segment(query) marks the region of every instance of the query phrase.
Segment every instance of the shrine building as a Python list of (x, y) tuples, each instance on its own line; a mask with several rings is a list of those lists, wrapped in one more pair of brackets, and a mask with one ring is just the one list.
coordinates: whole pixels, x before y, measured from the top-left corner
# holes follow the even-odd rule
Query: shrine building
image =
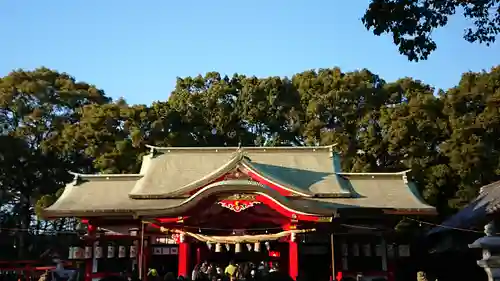
[(395, 259), (411, 256), (410, 245), (391, 240), (390, 231), (403, 216), (435, 215), (435, 209), (423, 202), (414, 185), (406, 176), (409, 171), (390, 173), (350, 173), (340, 171), (340, 157), (331, 146), (315, 147), (150, 147), (150, 153), (144, 157), (139, 174), (103, 174), (93, 175), (77, 174), (55, 203), (43, 211), (43, 216), (49, 219), (76, 217), (86, 224), (87, 233), (81, 243), (70, 248), (69, 258), (79, 260), (85, 265), (85, 280), (88, 281), (134, 269), (144, 281), (153, 268), (161, 274), (170, 272), (190, 278), (193, 267), (205, 261), (225, 266), (230, 259), (238, 263), (249, 262), (270, 264), (287, 273), (296, 281), (298, 275), (321, 279), (362, 274), (393, 280)]

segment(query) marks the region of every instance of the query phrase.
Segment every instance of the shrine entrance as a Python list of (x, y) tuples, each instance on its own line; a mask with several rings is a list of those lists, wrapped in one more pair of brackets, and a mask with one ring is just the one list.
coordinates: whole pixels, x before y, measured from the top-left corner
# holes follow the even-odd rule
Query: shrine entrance
[(178, 255), (176, 254), (163, 254), (161, 255), (152, 255), (149, 261), (148, 268), (152, 268), (156, 269), (159, 275), (162, 276), (170, 272), (177, 276), (178, 272)]
[(193, 266), (200, 263), (205, 262), (211, 263), (215, 265), (218, 265), (224, 268), (232, 261), (238, 264), (242, 264), (246, 263), (251, 264), (258, 265), (263, 262), (270, 266), (273, 265), (277, 265), (281, 271), (288, 272), (288, 267), (289, 245), (285, 242), (273, 243), (267, 251), (265, 243), (263, 246), (264, 248), (258, 252), (255, 251), (254, 244), (241, 244), (241, 252), (235, 252), (236, 245), (221, 245), (221, 248), (219, 252), (215, 251), (218, 249), (208, 249), (207, 245), (200, 243), (196, 243), (194, 246), (193, 256), (197, 257)]
[[(118, 274), (125, 268), (136, 268), (141, 279), (146, 281), (148, 269), (155, 265), (160, 271), (165, 263), (179, 276), (190, 276), (195, 264), (205, 260), (225, 262), (231, 259), (238, 261), (266, 259), (271, 262), (277, 260), (282, 271), (287, 272), (294, 281), (299, 274), (299, 263), (302, 268), (321, 266), (332, 280), (338, 271), (346, 276), (358, 273), (356, 261), (360, 247), (373, 250), (365, 258), (370, 259), (375, 254), (379, 259), (384, 276), (392, 276), (393, 268), (390, 261), (394, 247), (385, 240), (385, 224), (400, 220), (400, 215), (435, 215), (435, 208), (424, 203), (416, 194), (406, 171), (391, 173), (360, 173), (342, 172), (340, 165), (341, 161), (333, 146), (309, 147), (150, 147), (150, 153), (144, 156), (139, 174), (74, 174), (74, 180), (66, 185), (63, 194), (51, 206), (44, 209), (41, 215), (46, 219), (74, 217), (87, 224), (87, 236), (71, 248), (71, 259), (85, 261), (85, 281), (97, 281), (103, 277)], [(331, 234), (343, 223), (353, 225), (358, 224), (381, 228), (378, 243), (356, 242), (344, 250), (341, 239), (337, 243), (339, 250), (334, 251), (334, 242), (317, 243), (333, 250), (328, 254), (306, 250), (308, 242), (301, 233), (316, 231), (319, 236), (334, 238)], [(331, 273), (326, 272), (326, 264), (309, 263), (310, 259), (327, 260), (331, 263)], [(170, 243), (155, 245), (156, 238), (174, 240)], [(389, 199), (379, 194), (392, 194)], [(373, 232), (365, 235), (373, 238)]]
[[(184, 211), (185, 216), (178, 218), (157, 217), (152, 219), (161, 232), (174, 237), (178, 236), (179, 246), (179, 252), (178, 275), (188, 275), (195, 266), (204, 262), (211, 263), (224, 269), (232, 261), (241, 264), (253, 264), (258, 267), (261, 263), (267, 264), (268, 268), (274, 267), (293, 276), (298, 276), (298, 245), (296, 239), (298, 233), (313, 231), (318, 227), (318, 217), (306, 214), (296, 214), (291, 210), (284, 206), (277, 200), (262, 193), (254, 192), (240, 194), (230, 194), (224, 193), (202, 198), (191, 208)], [(297, 215), (303, 220), (299, 225)]]

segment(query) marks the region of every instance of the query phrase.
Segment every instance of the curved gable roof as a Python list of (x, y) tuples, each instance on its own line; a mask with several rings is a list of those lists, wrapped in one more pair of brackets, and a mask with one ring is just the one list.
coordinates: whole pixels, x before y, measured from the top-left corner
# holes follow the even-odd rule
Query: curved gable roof
[(82, 217), (107, 216), (114, 216), (133, 215), (134, 211), (146, 209), (165, 207), (172, 206), (182, 201), (181, 199), (165, 200), (135, 200), (130, 198), (128, 194), (142, 175), (128, 175), (124, 174), (104, 175), (87, 175), (75, 174), (75, 180), (67, 185), (59, 198), (50, 206), (44, 209), (41, 215), (46, 218), (65, 217), (71, 217), (78, 216)]
[[(132, 175), (76, 175), (75, 182), (68, 184), (62, 196), (51, 206), (44, 210), (44, 216), (49, 217), (75, 216), (132, 215), (137, 212), (169, 209), (174, 213), (185, 200), (195, 196), (198, 201), (209, 193), (200, 191), (209, 186), (213, 187), (229, 181), (225, 176), (237, 169), (254, 181), (246, 180), (244, 185), (233, 184), (231, 192), (240, 192), (256, 184), (274, 190), (267, 194), (296, 205), (303, 209), (323, 206), (327, 209), (350, 209), (369, 208), (430, 213), (435, 210), (421, 199), (413, 185), (406, 177), (406, 171), (399, 173), (344, 173), (339, 171), (331, 147), (297, 147), (211, 148), (177, 148), (152, 148), (157, 152), (145, 156), (140, 174)], [(221, 190), (221, 186), (212, 190)]]
[(150, 157), (149, 161), (144, 161), (146, 166), (142, 169), (144, 176), (136, 185), (130, 193), (131, 198), (174, 198), (185, 195), (215, 181), (235, 168), (242, 168), (247, 173), (263, 179), (279, 189), (285, 190), (291, 195), (310, 197), (317, 193), (326, 194), (339, 194), (347, 197), (351, 195), (349, 191), (344, 189), (337, 176), (334, 172), (331, 147), (269, 147), (231, 148), (227, 147), (217, 148), (175, 148), (152, 148), (157, 150), (158, 155)]
[(297, 204), (294, 200), (290, 200), (282, 195), (278, 192), (259, 183), (246, 180), (226, 180), (209, 184), (198, 191), (194, 194), (184, 200), (174, 207), (170, 206), (163, 208), (158, 208), (154, 209), (137, 211), (138, 215), (144, 216), (167, 215), (171, 214), (176, 215), (180, 213), (184, 213), (191, 209), (195, 208), (199, 203), (201, 201), (214, 195), (221, 194), (227, 192), (233, 193), (235, 189), (243, 193), (252, 193), (266, 197), (274, 205), (280, 206), (277, 208), (296, 215), (300, 218), (324, 216), (331, 216), (335, 213), (335, 209), (331, 208), (326, 208), (319, 205), (305, 206), (301, 204)]

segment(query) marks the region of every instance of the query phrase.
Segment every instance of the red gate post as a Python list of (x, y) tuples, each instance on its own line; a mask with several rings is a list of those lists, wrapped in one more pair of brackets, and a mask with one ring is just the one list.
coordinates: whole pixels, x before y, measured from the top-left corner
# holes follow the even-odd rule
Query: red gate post
[(184, 234), (180, 235), (179, 243), (178, 260), (178, 276), (189, 277), (190, 277), (189, 271), (190, 259), (190, 245), (186, 240)]
[(290, 235), (289, 246), (289, 273), (290, 277), (294, 280), (297, 280), (298, 272), (298, 245), (296, 241), (296, 235), (297, 234), (293, 233)]

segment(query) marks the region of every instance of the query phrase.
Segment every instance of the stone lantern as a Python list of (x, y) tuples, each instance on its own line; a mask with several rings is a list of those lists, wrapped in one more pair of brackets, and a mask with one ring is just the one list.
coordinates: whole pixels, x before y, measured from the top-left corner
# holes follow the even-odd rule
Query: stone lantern
[(500, 281), (500, 236), (494, 236), (495, 232), (495, 229), (493, 221), (485, 226), (485, 231), (486, 236), (478, 239), (468, 246), (471, 248), (482, 249), (483, 255), (481, 260), (477, 261), (477, 264), (485, 270), (487, 274), (489, 281)]

